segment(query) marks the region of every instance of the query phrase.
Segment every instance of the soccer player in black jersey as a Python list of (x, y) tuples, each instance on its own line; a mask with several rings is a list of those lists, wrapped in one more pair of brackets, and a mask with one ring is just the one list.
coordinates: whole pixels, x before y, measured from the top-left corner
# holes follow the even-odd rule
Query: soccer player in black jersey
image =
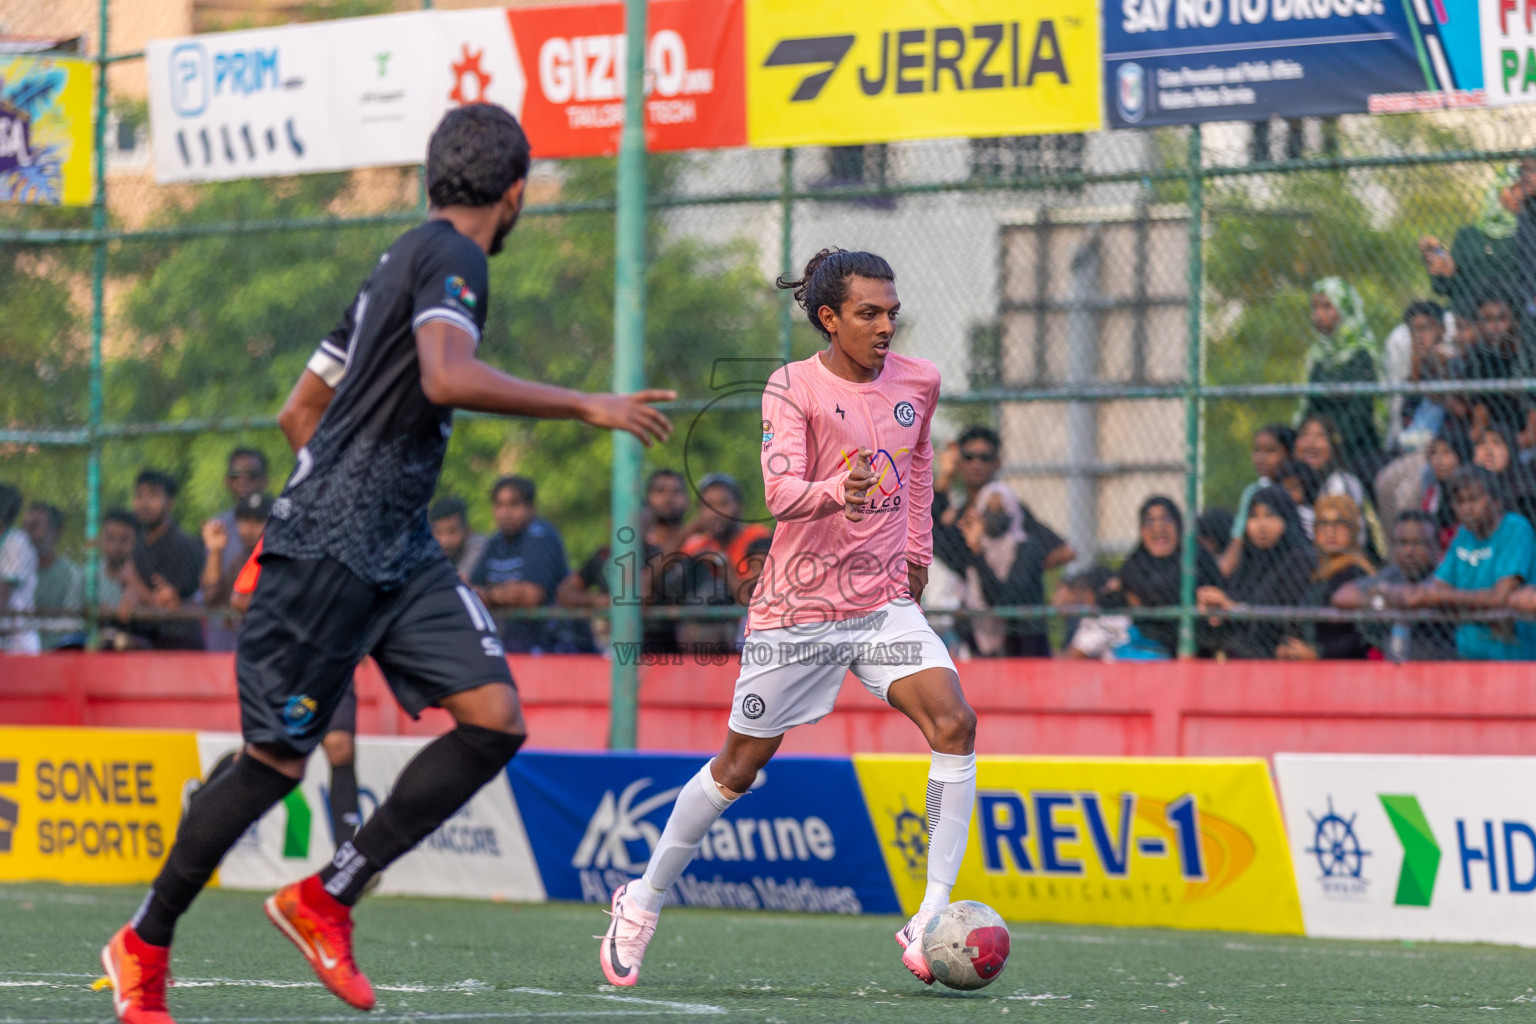
[(402, 772), (392, 793), (322, 872), (282, 889), (266, 902), (267, 916), (297, 946), (330, 991), (362, 1011), (374, 1005), (373, 989), (352, 958), (350, 910), (371, 878), (431, 833), (504, 767), (526, 738), (519, 703), (492, 618), (434, 542), (426, 515), (458, 409), (544, 418), (575, 418), (597, 428), (628, 431), (648, 445), (670, 435), (671, 423), (649, 404), (676, 397), (659, 389), (624, 395), (582, 393), (512, 378), (475, 357), (488, 306), (487, 254), (498, 254), (522, 207), (529, 161), (529, 145), (514, 116), (487, 103), (451, 110), (434, 131), (426, 156), (430, 219), (402, 235), (383, 255), (334, 330), (320, 342), (278, 419), (298, 458), (266, 528), (260, 578), (239, 637), (236, 666), (246, 754), (201, 793), (183, 820), (166, 862), (139, 910), (101, 952), (122, 1024), (171, 1024), (164, 993), (174, 926), (241, 834), (299, 783), (307, 754), (319, 743), (362, 655), (372, 654), (402, 706), (414, 714), (432, 704), (448, 710), (457, 726), (422, 749)]

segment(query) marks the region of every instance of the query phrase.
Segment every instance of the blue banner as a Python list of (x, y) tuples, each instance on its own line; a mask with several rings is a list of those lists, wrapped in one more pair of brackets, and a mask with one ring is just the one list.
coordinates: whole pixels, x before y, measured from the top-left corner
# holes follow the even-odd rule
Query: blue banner
[(1105, 100), (1109, 126), (1117, 128), (1369, 112), (1392, 112), (1483, 105), (1483, 77), (1477, 3), (1464, 0), (1106, 0), (1104, 8)]
[[(784, 756), (771, 761), (750, 793), (734, 803), (706, 836), (696, 857), (668, 897), (680, 905), (859, 914), (898, 914), (900, 910), (851, 759)], [(704, 760), (699, 756), (636, 754), (566, 754), (531, 752), (516, 757), (506, 770), (549, 898), (607, 904), (614, 889), (644, 871), (679, 791), (695, 777)]]

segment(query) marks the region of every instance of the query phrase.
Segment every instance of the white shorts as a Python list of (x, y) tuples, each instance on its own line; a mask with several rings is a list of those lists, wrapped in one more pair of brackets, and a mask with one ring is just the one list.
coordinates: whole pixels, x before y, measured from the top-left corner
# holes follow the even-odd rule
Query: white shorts
[(869, 692), (883, 701), (892, 682), (930, 668), (955, 669), (951, 656), (918, 607), (909, 601), (888, 603), (872, 612), (830, 623), (752, 631), (744, 642), (729, 724), (731, 731), (760, 738), (776, 737), (796, 726), (817, 722), (832, 710), (845, 675), (851, 670)]

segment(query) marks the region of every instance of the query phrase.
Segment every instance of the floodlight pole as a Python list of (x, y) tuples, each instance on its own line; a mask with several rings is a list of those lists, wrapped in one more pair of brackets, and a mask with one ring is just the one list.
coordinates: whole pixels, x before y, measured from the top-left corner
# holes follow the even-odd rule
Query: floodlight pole
[[(625, 112), (617, 166), (615, 290), (614, 302), (614, 391), (629, 393), (644, 387), (646, 174), (645, 159), (644, 90), (646, 42), (646, 0), (625, 0), (626, 37)], [(637, 738), (638, 666), (642, 627), (639, 585), (643, 545), (639, 478), (642, 458), (640, 442), (628, 433), (614, 432), (611, 509), (611, 556), (608, 567), (613, 655), (611, 664), (610, 747), (617, 750), (635, 749)]]
[(1184, 531), (1182, 554), (1178, 657), (1188, 660), (1197, 654), (1194, 608), (1196, 598), (1198, 541), (1197, 522), (1201, 492), (1201, 416), (1203, 375), (1202, 340), (1203, 266), (1203, 161), (1201, 124), (1190, 126), (1187, 147), (1188, 198), (1187, 359), (1184, 403), (1186, 426), (1185, 460), (1186, 472)]
[(91, 225), (95, 240), (92, 247), (91, 296), (91, 331), (90, 335), (87, 476), (85, 539), (86, 553), (84, 592), (87, 650), (100, 649), (99, 596), (99, 575), (100, 555), (98, 547), (101, 513), (101, 483), (103, 392), (104, 282), (107, 270), (107, 243), (104, 236), (107, 225), (107, 198), (105, 142), (108, 105), (108, 56), (109, 1), (99, 0), (96, 48), (96, 88), (93, 130), (93, 195)]

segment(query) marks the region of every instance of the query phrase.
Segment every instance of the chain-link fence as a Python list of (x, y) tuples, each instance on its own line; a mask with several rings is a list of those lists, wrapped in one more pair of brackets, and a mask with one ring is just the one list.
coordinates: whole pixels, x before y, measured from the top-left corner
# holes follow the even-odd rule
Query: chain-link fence
[[(1536, 171), (1517, 173), (1536, 131), (1516, 113), (1465, 111), (1071, 135), (660, 155), (651, 157), (645, 375), (680, 392), (675, 440), (648, 454), (647, 469), (678, 469), (690, 504), (679, 526), (729, 545), (732, 526), (698, 521), (699, 485), (709, 473), (731, 473), (745, 488), (741, 522), (769, 523), (760, 484), (757, 404), (721, 366), (810, 355), (822, 341), (772, 282), (824, 246), (875, 250), (895, 266), (903, 313), (898, 348), (935, 361), (945, 384), (934, 432), (940, 486), (938, 558), (924, 603), (955, 645), (978, 655), (1059, 651), (1155, 658), (1185, 648), (1261, 657), (1454, 656), (1525, 656), (1521, 595), (1532, 539), (1497, 510), (1536, 514), (1536, 427), (1527, 398), (1536, 357)], [(274, 416), (317, 342), (394, 235), (425, 213), (419, 168), (157, 187), (148, 156), (144, 41), (155, 36), (404, 9), (407, 3), (112, 3), (0, 4), (0, 32), (96, 54), (106, 25), (99, 204), (86, 210), (6, 206), (0, 214), (0, 480), (63, 517), (22, 510), (43, 566), (34, 607), (65, 635), (120, 619), (123, 536), (156, 524), (162, 509), (134, 487), (142, 469), (163, 470), (177, 485), (168, 516), (193, 538), (248, 490), (278, 490), (292, 460)], [(615, 174), (612, 161), (535, 161), (526, 213), (504, 256), (491, 262), (493, 308), (481, 356), (518, 375), (593, 390), (612, 381)], [(571, 424), (464, 418), (450, 451), (441, 494), (463, 500), (469, 533), (495, 533), (492, 481), (513, 474), (535, 482), (537, 513), (559, 529), (576, 581), (560, 589), (563, 606), (602, 619), (592, 558), (608, 538), (609, 439)], [(135, 609), (136, 617), (207, 615), (210, 637), (226, 627), (223, 597), (205, 592), (201, 564), (196, 585)], [(651, 617), (726, 622), (740, 609), (686, 600)], [(1410, 588), (1445, 559), (1440, 576), (1465, 599)], [(242, 536), (227, 517), (222, 562), (237, 566)], [(577, 631), (549, 627), (552, 646), (586, 644)], [(72, 590), (59, 562), (88, 566)]]

